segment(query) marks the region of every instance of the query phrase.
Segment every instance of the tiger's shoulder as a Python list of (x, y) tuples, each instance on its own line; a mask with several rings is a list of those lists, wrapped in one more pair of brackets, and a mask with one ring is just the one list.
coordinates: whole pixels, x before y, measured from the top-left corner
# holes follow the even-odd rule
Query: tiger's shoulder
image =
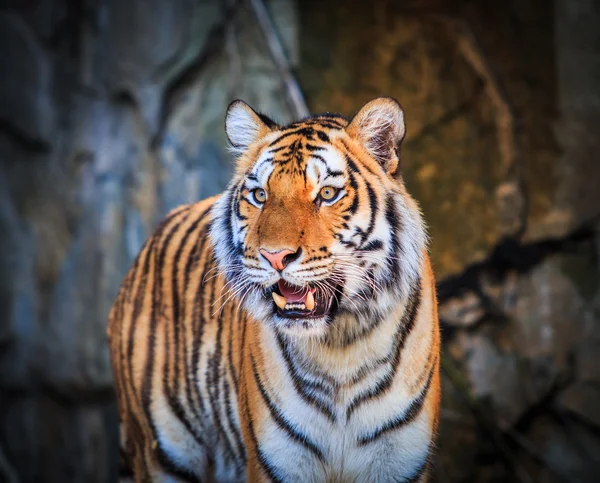
[[(192, 204), (186, 204), (178, 206), (169, 211), (144, 244), (129, 269), (120, 286), (114, 303), (109, 314), (107, 329), (109, 344), (116, 330), (115, 326), (121, 323), (123, 318), (123, 307), (132, 303), (134, 288), (137, 283), (139, 291), (139, 277), (147, 277), (151, 263), (162, 263), (168, 269), (172, 269), (172, 256), (184, 239), (192, 235), (194, 231), (198, 232), (205, 242), (201, 245), (204, 252), (212, 252), (212, 245), (209, 234), (210, 225), (213, 219), (211, 209), (217, 200), (221, 199), (222, 193)], [(146, 290), (150, 290), (150, 286), (146, 286)], [(155, 278), (150, 281), (156, 283)]]

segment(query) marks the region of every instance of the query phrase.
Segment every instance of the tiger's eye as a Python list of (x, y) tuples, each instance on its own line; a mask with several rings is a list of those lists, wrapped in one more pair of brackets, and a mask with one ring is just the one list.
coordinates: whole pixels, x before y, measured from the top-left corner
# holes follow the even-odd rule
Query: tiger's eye
[(336, 195), (337, 193), (337, 189), (333, 187), (327, 186), (328, 187), (323, 187), (320, 191), (320, 197), (324, 200), (328, 201), (333, 199)]
[(258, 188), (253, 191), (253, 194), (255, 201), (262, 204), (266, 201), (266, 192), (264, 189)]

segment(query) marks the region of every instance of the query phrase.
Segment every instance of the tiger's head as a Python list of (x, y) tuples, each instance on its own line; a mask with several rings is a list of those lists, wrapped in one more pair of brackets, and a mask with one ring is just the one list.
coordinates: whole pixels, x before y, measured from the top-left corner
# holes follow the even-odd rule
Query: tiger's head
[(230, 103), (226, 117), (226, 134), (237, 157), (235, 174), (225, 193), (214, 205), (211, 235), (219, 268), (224, 273), (236, 297), (255, 318), (296, 334), (324, 335), (336, 318), (353, 316), (364, 323), (384, 315), (409, 294), (410, 288), (417, 280), (426, 243), (425, 229), (417, 205), (406, 191), (400, 173), (399, 147), (405, 133), (404, 114), (398, 102), (390, 98), (378, 98), (365, 105), (350, 122), (340, 116), (327, 114), (312, 117), (281, 127), (240, 100)]

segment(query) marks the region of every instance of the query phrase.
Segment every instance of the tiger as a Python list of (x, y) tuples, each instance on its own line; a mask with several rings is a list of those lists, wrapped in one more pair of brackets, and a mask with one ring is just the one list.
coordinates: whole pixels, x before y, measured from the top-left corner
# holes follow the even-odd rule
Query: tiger
[(109, 316), (108, 335), (125, 457), (135, 482), (425, 482), (430, 476), (440, 412), (440, 337), (434, 276), (428, 253), (429, 241), (420, 208), (406, 190), (401, 173), (400, 147), (405, 135), (404, 113), (398, 101), (384, 96), (365, 104), (351, 120), (328, 112), (282, 126), (238, 99), (230, 104), (225, 115), (225, 132), (235, 159), (232, 180), (221, 195), (174, 209), (146, 242), (123, 281)]

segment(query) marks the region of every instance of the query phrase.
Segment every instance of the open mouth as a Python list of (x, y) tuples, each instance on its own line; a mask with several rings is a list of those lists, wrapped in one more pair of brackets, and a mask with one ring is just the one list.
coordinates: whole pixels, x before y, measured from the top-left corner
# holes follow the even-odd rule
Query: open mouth
[(310, 287), (302, 287), (290, 284), (284, 280), (280, 280), (273, 288), (271, 294), (274, 304), (274, 310), (280, 317), (299, 319), (319, 318), (328, 315), (334, 311), (336, 307), (335, 298), (332, 293), (328, 294), (318, 288)]

